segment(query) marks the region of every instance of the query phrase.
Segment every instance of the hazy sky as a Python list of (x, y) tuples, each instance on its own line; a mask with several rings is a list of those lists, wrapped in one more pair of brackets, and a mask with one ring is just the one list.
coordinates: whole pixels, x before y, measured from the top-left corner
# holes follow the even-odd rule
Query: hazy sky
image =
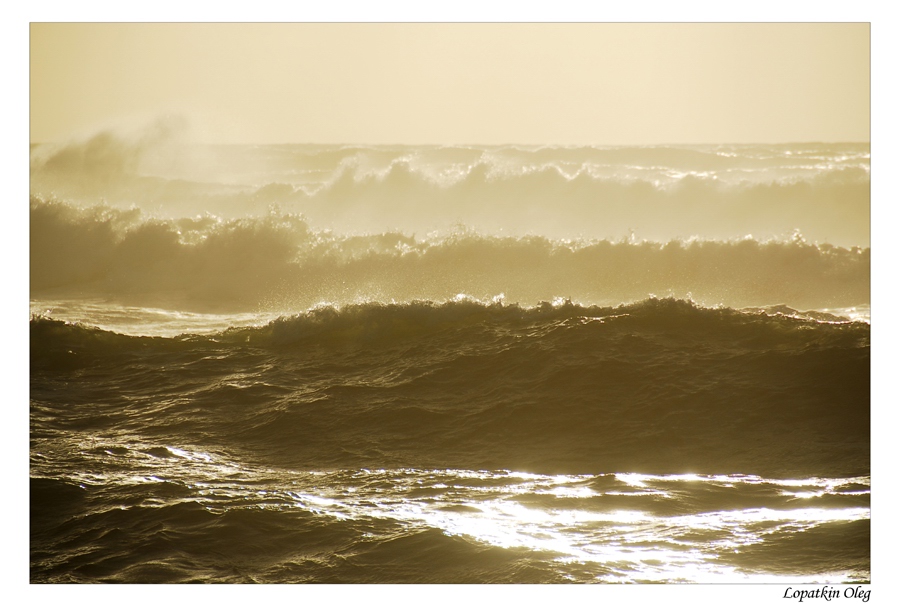
[(723, 143), (869, 140), (869, 24), (143, 24), (31, 24), (31, 142), (53, 141), (121, 120), (148, 120), (170, 112), (187, 117), (193, 136), (204, 142), (275, 143), (465, 143), (602, 144)]

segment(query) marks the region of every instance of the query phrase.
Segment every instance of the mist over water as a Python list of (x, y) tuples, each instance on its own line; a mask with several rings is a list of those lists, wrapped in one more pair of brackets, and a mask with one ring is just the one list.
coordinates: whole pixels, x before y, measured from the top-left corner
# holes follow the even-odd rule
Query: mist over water
[(869, 579), (869, 150), (867, 144), (618, 147), (432, 146), (196, 146), (179, 139), (179, 123), (163, 122), (132, 136), (106, 132), (67, 145), (33, 145), (30, 211), (31, 337), (31, 579), (36, 582), (709, 582), (864, 581)]

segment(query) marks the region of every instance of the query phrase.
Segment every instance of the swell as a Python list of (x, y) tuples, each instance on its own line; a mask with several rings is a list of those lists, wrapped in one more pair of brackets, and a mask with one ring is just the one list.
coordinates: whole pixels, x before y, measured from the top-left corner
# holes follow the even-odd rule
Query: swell
[(60, 429), (105, 430), (110, 428), (223, 450), (276, 467), (314, 469), (375, 467), (504, 468), (553, 473), (644, 472), (754, 473), (771, 476), (867, 476), (869, 465), (869, 326), (863, 323), (825, 322), (793, 316), (702, 308), (679, 300), (650, 300), (620, 308), (584, 308), (573, 304), (532, 308), (464, 302), (443, 304), (361, 305), (341, 310), (321, 309), (256, 328), (234, 329), (211, 337), (135, 338), (38, 318), (32, 321), (32, 435), (39, 438)]
[(418, 238), (391, 231), (373, 235), (345, 236), (312, 229), (301, 215), (275, 212), (263, 217), (225, 220), (210, 215), (177, 219), (149, 218), (138, 209), (120, 210), (105, 206), (79, 208), (64, 202), (31, 198), (31, 296), (98, 296), (141, 305), (210, 310), (268, 310), (286, 312), (324, 302), (341, 305), (365, 300), (386, 302), (420, 299), (447, 300), (461, 293), (486, 300), (503, 293), (507, 301), (531, 304), (561, 296), (586, 304), (612, 304), (643, 299), (646, 295), (692, 297), (702, 304), (741, 307), (784, 303), (797, 308), (847, 307), (869, 303), (869, 249), (810, 244), (798, 232), (788, 241), (674, 239), (665, 243), (625, 240), (556, 240), (538, 236), (490, 236), (464, 229)]

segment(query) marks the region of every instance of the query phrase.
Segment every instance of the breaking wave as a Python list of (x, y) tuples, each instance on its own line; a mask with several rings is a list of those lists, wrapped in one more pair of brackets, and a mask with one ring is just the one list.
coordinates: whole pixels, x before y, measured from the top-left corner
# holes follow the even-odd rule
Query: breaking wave
[(643, 299), (649, 295), (691, 297), (702, 304), (741, 307), (784, 303), (796, 308), (834, 308), (869, 303), (870, 249), (807, 243), (799, 233), (790, 241), (729, 240), (674, 240), (663, 243), (625, 240), (555, 240), (539, 236), (511, 237), (485, 235), (466, 229), (419, 238), (394, 232), (349, 237), (312, 229), (301, 215), (274, 212), (264, 217), (225, 220), (211, 215), (177, 219), (150, 218), (138, 209), (122, 210), (104, 206), (77, 207), (60, 201), (31, 198), (31, 289), (34, 296), (104, 296), (131, 303), (209, 309), (292, 311), (323, 303), (344, 304), (362, 301), (448, 300), (461, 293), (480, 299), (490, 299), (502, 293), (507, 301), (532, 304), (562, 296), (584, 304), (615, 304)]

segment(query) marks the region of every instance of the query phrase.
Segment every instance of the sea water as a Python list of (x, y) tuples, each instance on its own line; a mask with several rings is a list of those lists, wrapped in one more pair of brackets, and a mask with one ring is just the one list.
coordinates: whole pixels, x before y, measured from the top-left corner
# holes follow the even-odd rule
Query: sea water
[(411, 582), (416, 583), (695, 582), (867, 582), (870, 570), (869, 145), (836, 144), (661, 147), (194, 146), (137, 142), (106, 134), (79, 143), (31, 149), (30, 475), (31, 582)]

